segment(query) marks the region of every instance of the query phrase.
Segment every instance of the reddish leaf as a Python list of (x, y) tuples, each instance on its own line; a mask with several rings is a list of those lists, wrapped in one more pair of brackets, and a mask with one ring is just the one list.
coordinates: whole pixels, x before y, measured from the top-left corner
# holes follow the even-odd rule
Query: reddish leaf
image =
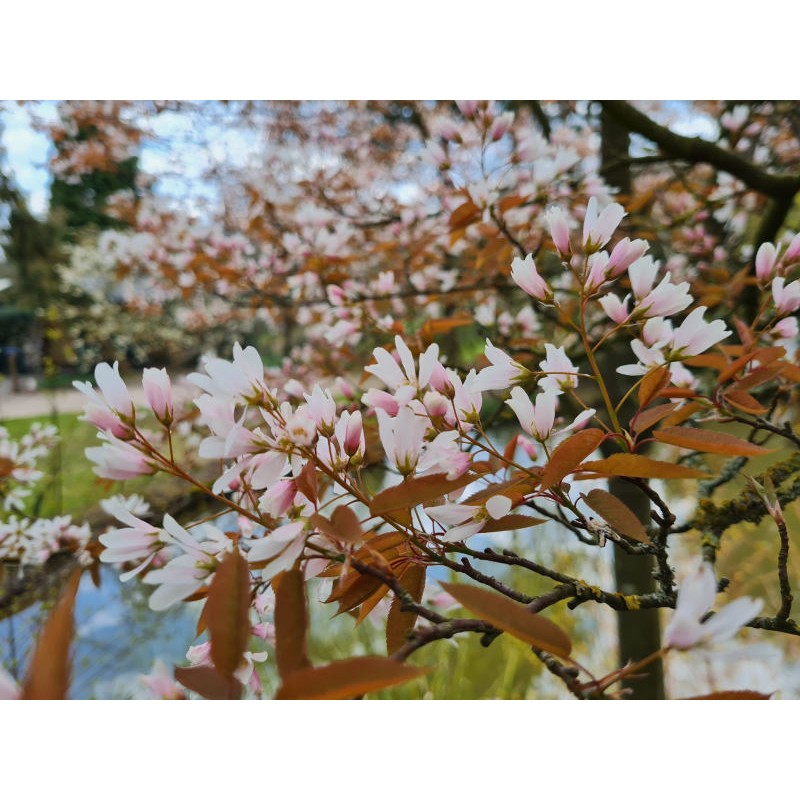
[(74, 604), (82, 572), (77, 569), (70, 577), (65, 589), (46, 621), (38, 638), (22, 690), (22, 699), (31, 700), (65, 700), (69, 688), (71, 673), (70, 647), (74, 632)]
[(636, 415), (631, 427), (634, 432), (638, 434), (648, 429), (669, 415), (674, 413), (675, 409), (673, 403), (664, 403), (659, 405), (650, 407)]
[(242, 692), (242, 685), (234, 678), (224, 678), (211, 666), (197, 666), (195, 667), (174, 667), (174, 678), (185, 687), (207, 699), (214, 700), (239, 700)]
[(582, 468), (587, 471), (610, 475), (640, 478), (703, 478), (708, 477), (708, 473), (681, 465), (658, 461), (634, 454), (624, 454), (620, 453), (601, 460), (586, 462)]
[(293, 569), (284, 573), (275, 592), (275, 608), (274, 612), (275, 634), (275, 650), (278, 672), (283, 680), (292, 672), (312, 667), (307, 652), (307, 642), (308, 614), (307, 610), (304, 577), (300, 569)]
[[(386, 633), (387, 653), (392, 654), (405, 644), (409, 632), (414, 628), (417, 617), (416, 613), (402, 610), (402, 601), (396, 595), (391, 605), (387, 620)], [(401, 585), (418, 604), (421, 600), (424, 591), (426, 572), (426, 566), (412, 563), (399, 580)]]
[(248, 564), (237, 548), (227, 554), (215, 572), (209, 590), (204, 612), (205, 620), (209, 632), (211, 644), (211, 657), (216, 670), (225, 678), (230, 678), (242, 662), (250, 637), (250, 574)]
[(456, 230), (465, 227), (480, 217), (480, 210), (471, 199), (468, 199), (455, 209), (450, 217), (449, 224), (451, 230)]
[(773, 450), (756, 445), (731, 435), (714, 431), (684, 427), (666, 427), (653, 432), (654, 438), (661, 442), (683, 448), (704, 452), (735, 456), (756, 456), (773, 452)]
[(649, 543), (650, 541), (644, 526), (637, 516), (620, 500), (609, 492), (599, 489), (593, 489), (584, 498), (587, 505), (604, 519), (614, 530), (623, 535), (640, 542)]
[(507, 462), (513, 460), (514, 455), (516, 451), (519, 437), (519, 434), (514, 434), (510, 439), (506, 446), (504, 450), (504, 458)]
[(749, 362), (757, 359), (762, 367), (769, 364), (784, 355), (786, 351), (783, 347), (777, 346), (772, 346), (759, 349), (743, 355), (731, 362), (720, 374), (718, 378), (718, 385), (721, 385), (730, 379)]
[(739, 390), (745, 390), (754, 388), (774, 379), (783, 373), (786, 366), (784, 362), (779, 362), (760, 367), (748, 373), (743, 378), (736, 382), (735, 388)]
[(371, 513), (376, 516), (402, 509), (408, 509), (420, 504), (439, 498), (451, 492), (464, 487), (478, 479), (479, 475), (469, 472), (452, 481), (447, 480), (445, 473), (429, 475), (417, 478), (410, 478), (397, 485), (384, 490), (373, 497), (370, 504)]
[(638, 393), (639, 407), (643, 408), (647, 407), (669, 383), (670, 377), (670, 372), (668, 366), (662, 366), (647, 373), (639, 385)]
[(493, 496), (501, 494), (508, 496), (515, 494), (526, 494), (536, 488), (538, 481), (531, 475), (524, 473), (517, 473), (515, 476), (508, 480), (492, 484), (472, 494), (462, 502), (472, 505), (482, 505)]
[(310, 501), (316, 505), (318, 501), (318, 487), (316, 471), (316, 466), (312, 461), (308, 461), (296, 478), (295, 482), (298, 490), (307, 497)]
[(528, 610), (525, 606), (498, 593), (469, 585), (441, 583), (442, 587), (467, 610), (484, 620), (532, 646), (560, 657), (568, 657), (571, 649), (571, 642), (564, 631), (548, 619)]
[(696, 368), (709, 368), (714, 369), (720, 372), (727, 368), (729, 363), (722, 354), (715, 353), (706, 353), (686, 359), (684, 363), (688, 366)]
[(407, 682), (425, 674), (428, 670), (402, 664), (385, 657), (371, 656), (363, 656), (333, 662), (325, 666), (294, 672), (285, 679), (274, 698), (280, 700), (326, 700), (353, 699), (364, 694)]
[(723, 396), (728, 403), (738, 409), (752, 415), (759, 415), (767, 412), (767, 408), (760, 403), (751, 395), (746, 392), (736, 389), (730, 389)]
[(800, 383), (800, 369), (797, 365), (786, 362), (784, 362), (782, 377), (796, 383)]
[(452, 317), (443, 319), (427, 320), (420, 329), (419, 334), (424, 343), (430, 343), (438, 335), (448, 333), (457, 328), (473, 324), (475, 321), (473, 316), (468, 314), (459, 314)]
[(545, 523), (547, 520), (537, 518), (523, 514), (510, 514), (498, 519), (489, 519), (481, 530), (482, 533), (486, 533), (524, 529)]
[(581, 464), (585, 458), (595, 451), (604, 438), (605, 434), (597, 428), (590, 428), (574, 433), (556, 447), (543, 471), (541, 481), (541, 489), (545, 490), (560, 483), (565, 476)]
[(703, 407), (698, 401), (691, 401), (679, 407), (670, 415), (663, 420), (664, 426), (674, 426), (682, 423), (692, 416), (695, 412)]
[(768, 700), (772, 696), (749, 690), (731, 690), (729, 691), (720, 691), (700, 696), (696, 696), (683, 699), (694, 700)]
[(358, 517), (350, 507), (345, 505), (340, 505), (335, 508), (332, 515), (332, 521), (335, 531), (336, 537), (342, 541), (353, 544), (360, 542), (364, 537), (365, 533)]

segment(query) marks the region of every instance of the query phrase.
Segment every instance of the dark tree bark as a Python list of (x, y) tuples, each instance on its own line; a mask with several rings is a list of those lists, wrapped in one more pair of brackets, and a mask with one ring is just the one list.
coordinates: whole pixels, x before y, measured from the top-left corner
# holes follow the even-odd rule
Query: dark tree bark
[[(622, 612), (618, 614), (619, 659), (621, 667), (629, 661), (637, 661), (659, 649), (661, 636), (658, 609), (648, 609), (630, 613)], [(630, 196), (631, 178), (628, 160), (629, 150), (629, 131), (603, 105), (601, 115), (601, 154), (606, 180), (621, 191), (621, 195)], [(614, 571), (617, 591), (627, 594), (645, 594), (656, 590), (653, 574), (655, 563), (652, 557), (627, 554), (618, 548), (614, 552)], [(642, 676), (622, 683), (634, 699), (663, 699), (665, 695), (662, 663), (657, 659)], [(650, 501), (640, 490), (624, 480), (611, 479), (608, 489), (639, 517), (646, 526), (650, 521)], [(618, 366), (629, 361), (630, 354), (625, 351), (617, 351), (612, 347), (606, 351), (601, 365), (605, 374), (613, 374)], [(610, 390), (613, 402), (618, 402), (622, 395), (618, 382), (610, 381)], [(623, 425), (628, 421), (621, 418)]]

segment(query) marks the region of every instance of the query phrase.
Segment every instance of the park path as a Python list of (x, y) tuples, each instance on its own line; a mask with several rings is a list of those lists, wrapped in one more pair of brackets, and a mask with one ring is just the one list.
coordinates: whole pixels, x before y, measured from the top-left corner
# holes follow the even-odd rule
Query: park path
[[(0, 420), (34, 417), (50, 415), (54, 409), (59, 413), (80, 413), (88, 402), (86, 396), (75, 389), (61, 389), (54, 391), (0, 392)], [(139, 387), (131, 386), (130, 393), (135, 404), (139, 405), (145, 402), (143, 390)]]

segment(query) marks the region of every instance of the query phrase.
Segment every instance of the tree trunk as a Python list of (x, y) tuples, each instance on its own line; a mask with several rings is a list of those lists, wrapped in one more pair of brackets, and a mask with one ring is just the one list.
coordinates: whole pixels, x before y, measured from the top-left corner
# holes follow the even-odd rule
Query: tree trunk
[[(659, 649), (661, 636), (658, 609), (618, 613), (619, 661), (621, 666), (630, 661), (637, 661)], [(629, 132), (603, 109), (601, 115), (601, 154), (604, 178), (627, 198), (631, 193), (631, 175), (627, 160), (629, 153)], [(617, 548), (614, 553), (614, 570), (617, 591), (627, 594), (649, 593), (656, 589), (652, 573), (655, 565), (651, 557), (629, 555)], [(646, 674), (623, 683), (623, 687), (629, 690), (633, 699), (663, 699), (665, 695), (662, 662), (658, 660), (647, 668)], [(611, 479), (608, 490), (617, 497), (647, 525), (650, 521), (650, 503), (647, 497), (633, 485), (621, 479)], [(613, 374), (618, 366), (630, 360), (630, 352), (617, 350), (612, 346), (601, 353), (601, 368), (605, 374)], [(609, 381), (613, 402), (618, 402), (622, 395), (619, 382)], [(620, 421), (625, 425), (627, 421), (621, 416)]]

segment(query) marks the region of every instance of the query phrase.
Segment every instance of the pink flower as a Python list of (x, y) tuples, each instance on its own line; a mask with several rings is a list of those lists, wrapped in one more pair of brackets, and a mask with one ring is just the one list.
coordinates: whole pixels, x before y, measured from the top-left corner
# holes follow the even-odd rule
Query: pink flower
[(778, 316), (783, 316), (796, 312), (800, 307), (800, 281), (796, 280), (786, 286), (784, 277), (775, 277), (772, 283), (772, 294)]
[(86, 406), (83, 418), (102, 431), (107, 431), (115, 436), (130, 438), (132, 425), (135, 412), (133, 403), (126, 386), (119, 373), (118, 362), (114, 362), (113, 368), (106, 363), (98, 364), (95, 369), (95, 380), (102, 393), (102, 399), (89, 382), (74, 381), (72, 385), (92, 401)]
[(142, 683), (155, 698), (165, 700), (176, 700), (187, 699), (183, 689), (174, 679), (167, 665), (162, 660), (156, 660), (153, 665), (152, 671), (147, 675), (141, 675), (140, 679)]
[(471, 463), (471, 458), (470, 454), (461, 450), (458, 445), (458, 431), (447, 431), (438, 434), (432, 442), (427, 443), (417, 465), (417, 471), (421, 473), (437, 474), (444, 473), (448, 480), (454, 480), (462, 475), (469, 467)]
[(685, 309), (692, 303), (692, 298), (689, 292), (689, 282), (683, 282), (677, 285), (670, 282), (670, 276), (666, 275), (658, 286), (652, 290), (634, 306), (634, 313), (648, 317), (669, 316)]
[(639, 239), (631, 241), (627, 236), (616, 244), (612, 251), (607, 268), (611, 277), (617, 277), (626, 271), (632, 264), (643, 256), (649, 248), (649, 244), (645, 240)]
[(607, 294), (600, 298), (599, 301), (605, 312), (610, 319), (618, 324), (622, 324), (627, 320), (630, 315), (628, 308), (628, 301), (631, 295), (628, 295), (621, 301), (615, 294)]
[(400, 405), (395, 396), (385, 391), (374, 388), (370, 388), (362, 397), (362, 402), (369, 407), (383, 410), (391, 416), (395, 416), (398, 412)]
[(591, 292), (600, 287), (608, 278), (608, 271), (609, 255), (605, 250), (591, 254), (587, 259), (588, 271), (584, 284), (586, 289)]
[(644, 256), (629, 266), (628, 273), (635, 300), (640, 300), (647, 296), (652, 289), (659, 266), (659, 263), (653, 260), (652, 256)]
[(130, 444), (117, 439), (109, 433), (102, 433), (98, 436), (106, 441), (101, 447), (85, 448), (85, 454), (88, 459), (95, 463), (94, 471), (100, 477), (116, 480), (126, 480), (142, 475), (151, 474), (155, 472), (154, 464), (140, 451)]
[(562, 208), (553, 206), (547, 210), (544, 216), (554, 243), (559, 254), (563, 258), (571, 252), (570, 243), (569, 218)]
[(469, 119), (473, 117), (477, 112), (480, 101), (474, 100), (456, 100), (456, 105), (464, 116)]
[(311, 395), (305, 393), (304, 397), (307, 402), (307, 411), (309, 415), (314, 422), (318, 431), (324, 435), (329, 436), (333, 433), (336, 417), (336, 404), (329, 389), (324, 390), (318, 385), (314, 385)]
[(137, 567), (119, 576), (122, 582), (126, 582), (145, 569), (164, 545), (160, 538), (161, 530), (135, 516), (121, 503), (114, 503), (107, 501), (104, 505), (104, 509), (127, 527), (112, 529), (98, 537), (104, 548), (100, 555), (100, 561), (107, 563), (117, 563), (122, 564), (141, 560)]
[(752, 620), (762, 610), (763, 600), (744, 597), (734, 600), (705, 622), (700, 621), (711, 609), (716, 595), (717, 583), (712, 566), (698, 559), (693, 564), (689, 574), (679, 587), (675, 611), (664, 633), (664, 646), (685, 651), (695, 646), (725, 641), (734, 635), (737, 630)]
[(755, 260), (756, 275), (760, 282), (766, 282), (773, 276), (778, 259), (778, 251), (772, 243), (764, 242), (760, 246), (757, 252)]
[(777, 322), (772, 328), (770, 332), (771, 336), (778, 340), (788, 340), (792, 343), (798, 336), (799, 330), (798, 325), (798, 321), (796, 317), (787, 317)]
[(715, 320), (710, 323), (705, 322), (703, 318), (707, 308), (701, 306), (692, 311), (675, 331), (673, 336), (671, 358), (679, 357), (686, 358), (700, 354), (731, 334), (722, 320)]
[(170, 426), (173, 416), (173, 403), (170, 379), (166, 369), (144, 368), (142, 383), (147, 402), (157, 419), (166, 426)]
[(797, 232), (789, 244), (786, 252), (784, 255), (784, 264), (789, 265), (800, 259), (800, 233)]
[(587, 252), (592, 252), (600, 249), (607, 243), (626, 214), (623, 207), (617, 203), (611, 203), (598, 216), (597, 207), (597, 201), (596, 197), (591, 197), (588, 202), (583, 229), (583, 244)]
[(532, 254), (528, 254), (523, 261), (518, 257), (513, 260), (511, 268), (511, 274), (512, 280), (531, 296), (543, 302), (549, 303), (552, 299), (553, 293), (545, 281), (538, 273)]

